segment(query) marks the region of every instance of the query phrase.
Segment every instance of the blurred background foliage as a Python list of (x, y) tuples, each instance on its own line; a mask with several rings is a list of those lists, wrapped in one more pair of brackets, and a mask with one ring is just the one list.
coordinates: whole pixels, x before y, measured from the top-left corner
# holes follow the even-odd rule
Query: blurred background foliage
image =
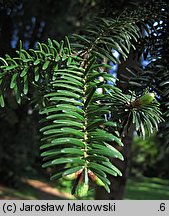
[(142, 176), (153, 177), (168, 178), (168, 150), (164, 149), (163, 145), (159, 139), (158, 140), (157, 134), (153, 134), (152, 136), (147, 138), (144, 140), (140, 138), (137, 136), (135, 136), (132, 145), (132, 151), (131, 156), (132, 154), (131, 171), (131, 176)]
[[(15, 50), (19, 45), (19, 40), (23, 40), (23, 47), (26, 49), (35, 47), (38, 41), (45, 42), (48, 38), (61, 40), (65, 35), (69, 35), (73, 33), (82, 31), (81, 27), (89, 20), (95, 17), (100, 16), (106, 17), (107, 16), (112, 17), (119, 14), (127, 8), (131, 10), (138, 8), (142, 1), (122, 0), (117, 1), (109, 0), (105, 1), (99, 0), (76, 0), (72, 1), (64, 0), (60, 1), (44, 0), (0, 0), (0, 56), (3, 56), (7, 53), (14, 57)], [(20, 177), (26, 176), (31, 173), (31, 175), (40, 175), (45, 173), (41, 168), (41, 159), (39, 153), (38, 114), (26, 100), (19, 106), (18, 106), (9, 91), (7, 94), (8, 102), (6, 107), (0, 110), (0, 182), (9, 186), (18, 186)], [(169, 178), (169, 169), (168, 162), (169, 154), (168, 139), (162, 135), (163, 127), (160, 132), (145, 140), (142, 140), (135, 135), (132, 147), (132, 157), (130, 171), (131, 176), (138, 176), (142, 175), (150, 177), (154, 177)], [(149, 5), (153, 4), (153, 1), (148, 1)], [(61, 186), (65, 184), (62, 181)], [(119, 66), (119, 71), (122, 69)], [(31, 93), (33, 94), (33, 89)]]

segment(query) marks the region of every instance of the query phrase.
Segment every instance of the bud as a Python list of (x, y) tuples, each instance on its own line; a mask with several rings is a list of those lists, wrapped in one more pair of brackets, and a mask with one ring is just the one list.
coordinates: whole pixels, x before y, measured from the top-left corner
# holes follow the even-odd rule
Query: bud
[(95, 181), (96, 184), (100, 186), (103, 186), (104, 188), (105, 185), (101, 179), (97, 177)]
[(145, 105), (149, 104), (154, 100), (155, 96), (155, 94), (153, 93), (148, 93), (140, 97), (140, 100), (143, 105)]
[(76, 173), (74, 173), (70, 174), (62, 177), (66, 180), (73, 180), (77, 178), (77, 177)]
[(155, 94), (153, 93), (149, 93), (145, 94), (131, 103), (132, 107), (138, 107), (143, 105), (147, 105), (151, 103), (154, 99), (155, 98)]
[(67, 180), (73, 180), (77, 178), (81, 173), (83, 169), (80, 169), (80, 170), (71, 174), (63, 176), (64, 179)]
[(89, 187), (89, 185), (83, 182), (79, 182), (79, 183), (76, 190), (76, 195), (79, 197), (83, 197), (87, 195)]
[(97, 184), (97, 185), (102, 186), (104, 187), (105, 185), (102, 180), (95, 175), (90, 169), (88, 172), (88, 174), (91, 180)]

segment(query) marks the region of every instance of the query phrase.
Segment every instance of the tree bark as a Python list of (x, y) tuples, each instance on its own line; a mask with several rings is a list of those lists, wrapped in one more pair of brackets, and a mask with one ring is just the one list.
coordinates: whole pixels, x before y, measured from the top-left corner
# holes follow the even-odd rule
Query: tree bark
[[(126, 183), (129, 176), (130, 171), (131, 157), (131, 148), (133, 136), (134, 126), (130, 126), (129, 130), (122, 139), (122, 141), (124, 145), (123, 147), (116, 146), (113, 142), (113, 146), (117, 149), (122, 153), (124, 157), (124, 161), (121, 161), (117, 159), (112, 160), (113, 164), (122, 172), (122, 176), (117, 177), (109, 176), (109, 179), (111, 183), (110, 188), (111, 191), (109, 195), (104, 188), (100, 188), (96, 189), (95, 199), (98, 200), (119, 200), (123, 199)], [(126, 70), (126, 67), (133, 67), (137, 70), (138, 70), (140, 62), (140, 61), (136, 53), (131, 53), (127, 60), (119, 65), (118, 64), (118, 69), (117, 76), (120, 81), (116, 85), (125, 92), (128, 91), (128, 85), (125, 84), (120, 82), (124, 78), (120, 75), (124, 75), (130, 78), (131, 74)]]

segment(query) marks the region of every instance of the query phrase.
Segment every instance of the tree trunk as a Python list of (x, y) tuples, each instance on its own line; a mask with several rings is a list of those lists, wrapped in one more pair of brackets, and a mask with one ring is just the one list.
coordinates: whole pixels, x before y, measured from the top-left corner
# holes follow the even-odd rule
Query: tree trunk
[[(109, 179), (111, 183), (110, 188), (111, 191), (109, 195), (104, 188), (100, 188), (96, 189), (96, 193), (95, 198), (97, 200), (119, 200), (123, 199), (126, 184), (129, 174), (130, 170), (131, 158), (131, 148), (133, 136), (134, 126), (131, 126), (129, 131), (124, 135), (126, 136), (122, 138), (122, 141), (124, 145), (123, 147), (115, 146), (114, 142), (112, 145), (122, 153), (124, 157), (124, 161), (121, 161), (117, 159), (112, 160), (113, 164), (119, 168), (122, 173), (122, 176), (117, 177), (109, 176)], [(131, 53), (129, 57), (126, 61), (121, 63), (118, 67), (117, 78), (118, 76), (119, 80), (123, 80), (123, 76), (122, 78), (121, 75), (126, 75), (124, 76), (130, 77), (131, 75), (126, 69), (126, 67), (133, 67), (137, 70), (138, 70), (140, 63), (140, 61), (137, 55), (138, 54), (133, 54)], [(126, 84), (122, 83), (119, 81), (117, 84), (118, 87), (124, 91), (128, 90), (128, 86)]]

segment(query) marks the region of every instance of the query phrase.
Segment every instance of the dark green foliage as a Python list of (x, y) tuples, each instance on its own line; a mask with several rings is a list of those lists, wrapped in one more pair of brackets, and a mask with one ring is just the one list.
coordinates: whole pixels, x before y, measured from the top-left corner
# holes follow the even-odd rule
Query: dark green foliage
[(145, 21), (147, 22), (148, 31), (143, 35), (141, 42), (140, 40), (140, 45), (137, 45), (137, 50), (139, 50), (139, 54), (138, 56), (140, 59), (140, 55), (143, 54), (143, 59), (148, 61), (148, 64), (146, 66), (138, 68), (128, 68), (128, 76), (123, 76), (121, 81), (127, 88), (132, 89), (137, 89), (137, 93), (143, 92), (147, 89), (156, 93), (156, 98), (161, 104), (161, 109), (163, 113), (163, 118), (166, 120), (160, 126), (159, 136), (164, 138), (163, 142), (168, 144), (169, 136), (169, 112), (168, 114), (169, 106), (168, 102), (169, 100), (169, 66), (168, 62), (169, 52), (168, 46), (169, 42), (168, 23), (168, 4), (164, 1), (156, 2), (154, 8), (157, 12), (158, 16), (155, 16), (154, 19)]
[[(119, 58), (112, 56), (112, 49), (117, 50), (120, 54), (122, 59), (126, 60), (131, 50), (135, 49), (138, 41), (142, 36), (141, 32), (145, 25), (143, 20), (139, 21), (134, 15), (127, 19), (122, 16), (115, 19), (99, 19), (94, 21), (95, 25), (89, 25), (84, 35), (74, 35), (70, 43), (67, 37), (60, 42), (49, 39), (47, 44), (39, 43), (36, 49), (23, 50), (22, 43), (18, 52), (18, 57), (11, 58), (8, 54), (5, 58), (0, 58), (1, 62), (0, 71), (0, 105), (4, 108), (6, 90), (10, 88), (15, 97), (17, 102), (20, 103), (23, 97), (30, 97), (30, 86), (33, 86), (36, 90), (32, 99), (42, 118), (40, 122), (43, 124), (41, 131), (42, 135), (41, 146), (43, 161), (43, 168), (51, 167), (53, 171), (51, 177), (52, 180), (70, 175), (82, 170), (78, 175), (74, 185), (73, 192), (77, 192), (77, 196), (87, 193), (91, 170), (97, 178), (99, 178), (106, 190), (110, 192), (107, 174), (115, 176), (122, 175), (121, 171), (111, 163), (111, 158), (123, 160), (123, 155), (112, 145), (117, 144), (122, 147), (121, 137), (125, 135), (132, 124), (135, 124), (136, 130), (144, 138), (146, 130), (149, 134), (158, 129), (158, 124), (162, 121), (161, 114), (158, 103), (154, 100), (147, 103), (138, 103), (138, 98), (142, 96), (142, 92), (138, 94), (135, 90), (132, 91), (122, 92), (115, 83), (116, 79), (106, 71), (110, 68), (107, 62), (120, 63)], [(85, 192), (80, 186), (85, 186)]]
[[(41, 153), (45, 160), (44, 167), (53, 166), (60, 164), (68, 164), (63, 174), (64, 175), (69, 169), (73, 170), (69, 174), (76, 172), (71, 168), (79, 166), (79, 170), (83, 168), (91, 169), (92, 171), (94, 165), (96, 174), (101, 169), (106, 177), (105, 171), (114, 175), (121, 174), (119, 170), (112, 166), (111, 169), (105, 167), (107, 166), (111, 166), (109, 159), (115, 157), (121, 159), (123, 159), (122, 155), (112, 147), (107, 145), (112, 139), (120, 145), (122, 145), (119, 137), (108, 132), (109, 127), (104, 124), (109, 123), (105, 118), (104, 114), (111, 113), (111, 106), (107, 104), (107, 100), (111, 100), (111, 97), (107, 95), (105, 86), (113, 89), (115, 94), (117, 90), (110, 85), (106, 85), (98, 80), (98, 75), (99, 66), (96, 62), (95, 58), (91, 58), (85, 62), (86, 66), (85, 68), (81, 68), (82, 59), (77, 57), (71, 60), (71, 63), (68, 57), (54, 71), (52, 80), (48, 83), (50, 87), (50, 93), (45, 95), (45, 107), (39, 112), (46, 115), (43, 121), (47, 125), (40, 130), (43, 132), (42, 144), (41, 148), (45, 152)], [(101, 155), (105, 156), (101, 162), (102, 165), (97, 168), (94, 163), (99, 163)], [(97, 92), (98, 87), (102, 89), (103, 93)], [(100, 73), (100, 74), (104, 79), (104, 73)], [(114, 79), (113, 77), (109, 75), (110, 79)], [(107, 164), (102, 163), (107, 160)], [(56, 178), (55, 174), (51, 178)], [(105, 94), (107, 98), (105, 102)], [(58, 179), (61, 175), (57, 175)], [(97, 76), (92, 76), (97, 73)]]
[(87, 53), (91, 53), (96, 55), (97, 56), (102, 59), (106, 58), (113, 62), (114, 64), (119, 63), (120, 63), (120, 61), (112, 55), (112, 49), (117, 50), (121, 55), (124, 60), (127, 58), (131, 48), (135, 48), (134, 44), (134, 40), (136, 42), (141, 35), (139, 29), (137, 25), (134, 25), (136, 19), (132, 18), (128, 18), (130, 19), (126, 21), (123, 17), (120, 19), (98, 19), (94, 21), (94, 25), (89, 24), (89, 25), (86, 29), (85, 34), (84, 36), (78, 35), (74, 35), (75, 43), (71, 44), (74, 46), (80, 49), (86, 50)]

